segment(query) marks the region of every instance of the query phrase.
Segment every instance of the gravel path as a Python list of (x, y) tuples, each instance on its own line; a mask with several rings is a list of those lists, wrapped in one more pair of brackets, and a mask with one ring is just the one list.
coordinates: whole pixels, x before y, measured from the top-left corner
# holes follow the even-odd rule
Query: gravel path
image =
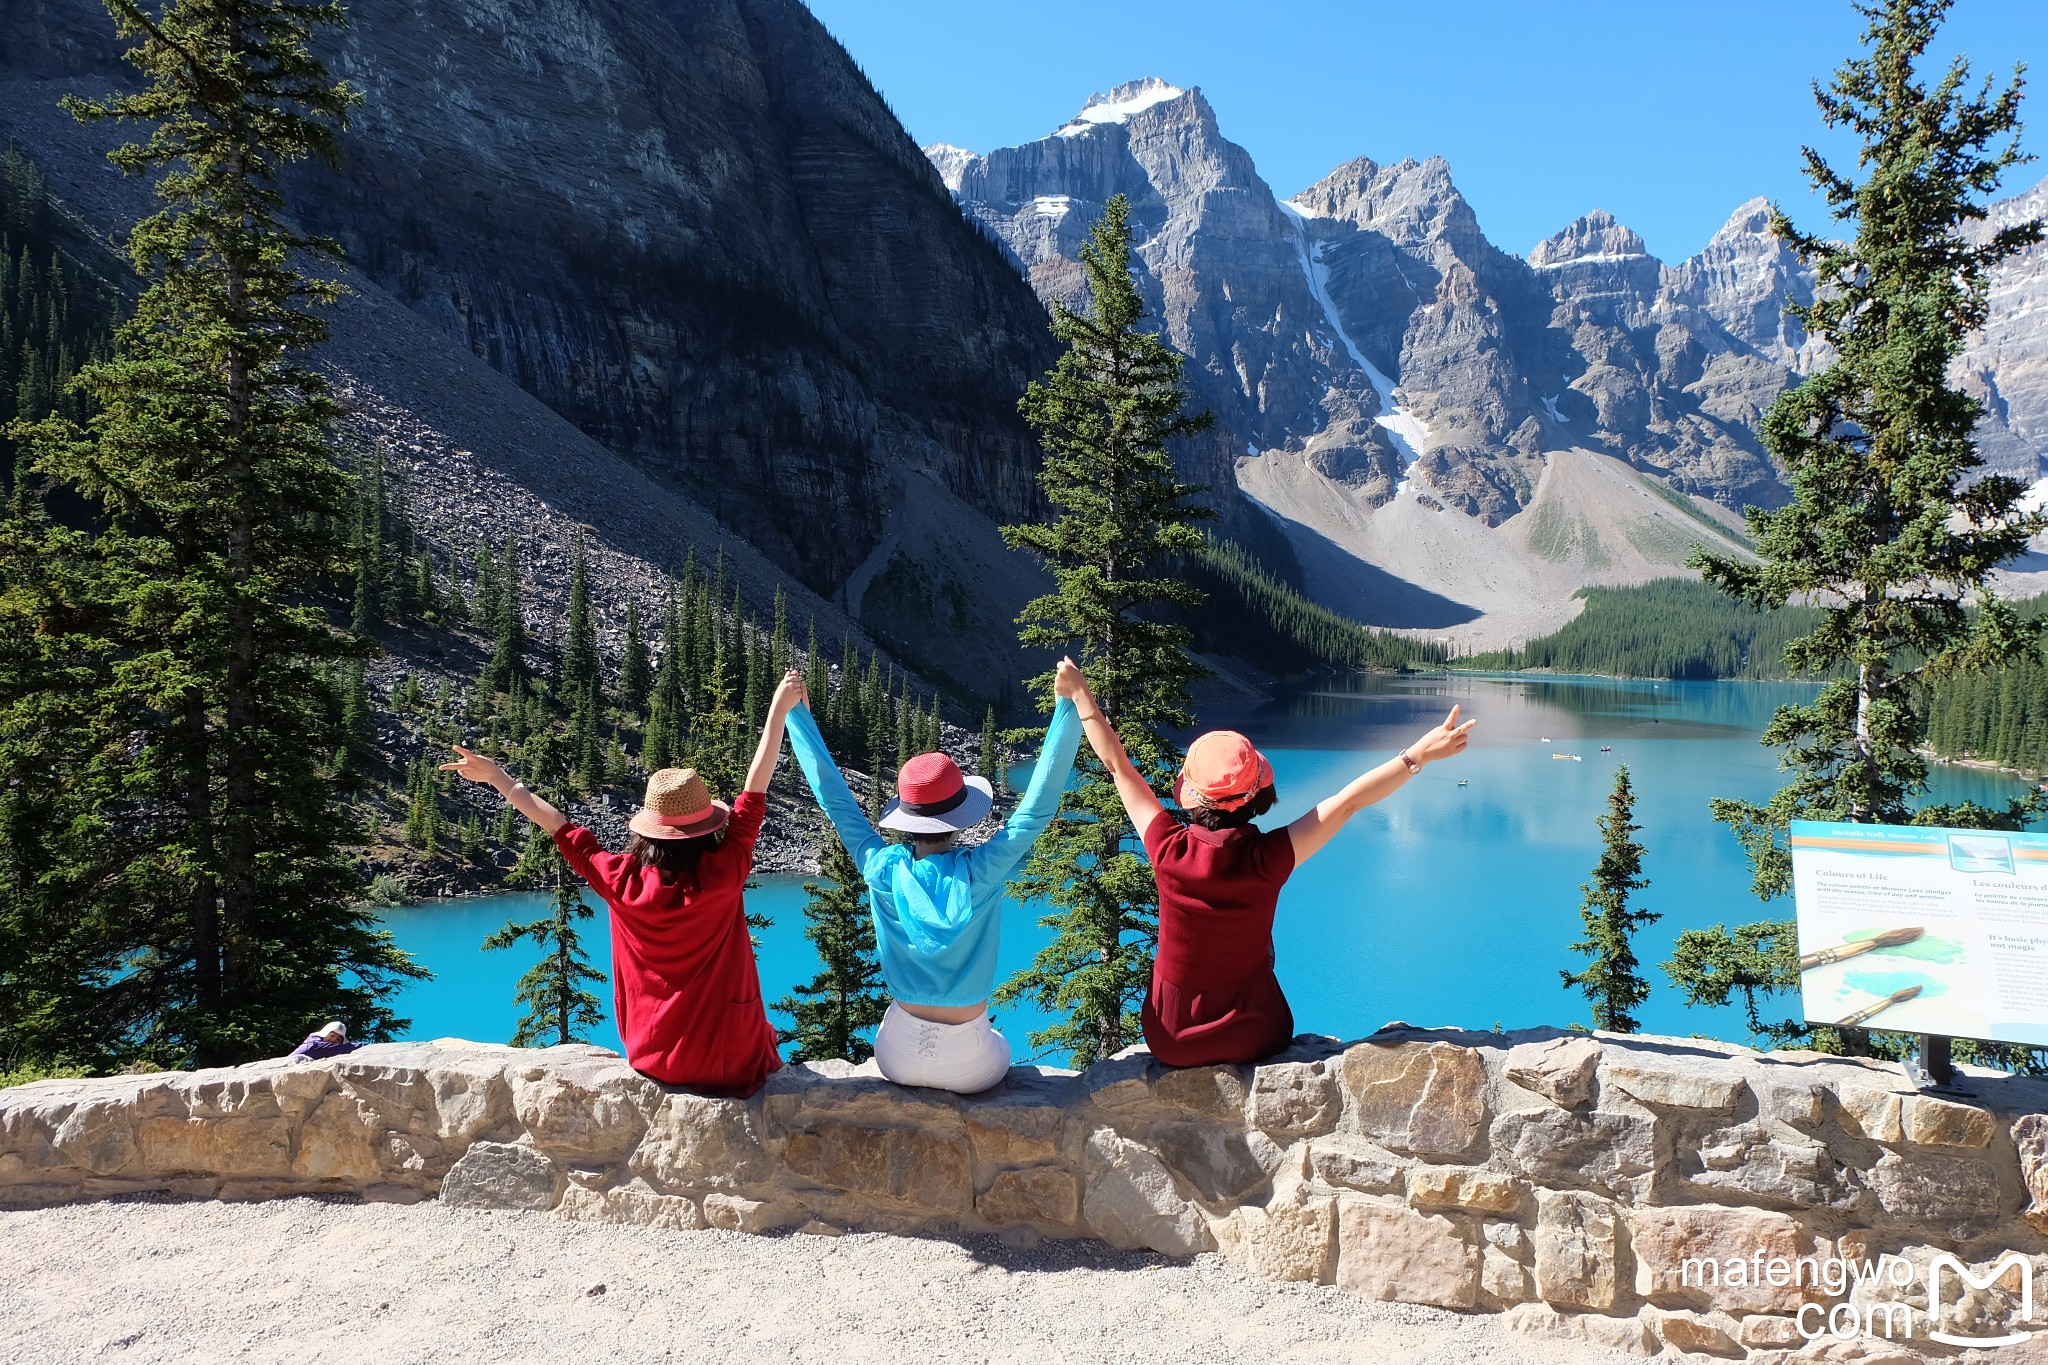
[(1545, 1365), (1621, 1359), (1590, 1347), (1512, 1337), (1492, 1319), (1362, 1300), (1334, 1289), (1256, 1282), (1211, 1255), (1186, 1263), (1072, 1242), (1015, 1250), (989, 1238), (963, 1243), (866, 1235), (761, 1237), (574, 1224), (550, 1216), (291, 1200), (260, 1204), (136, 1201), (0, 1213), (0, 1362), (143, 1361), (527, 1362), (697, 1361), (1075, 1365), (1079, 1362), (1369, 1362), (1373, 1365)]

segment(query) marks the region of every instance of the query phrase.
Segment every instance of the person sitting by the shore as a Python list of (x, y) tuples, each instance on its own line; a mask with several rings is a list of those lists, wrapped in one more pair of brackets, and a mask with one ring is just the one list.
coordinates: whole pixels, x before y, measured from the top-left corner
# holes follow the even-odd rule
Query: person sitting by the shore
[(363, 1045), (349, 1042), (344, 1022), (336, 1020), (327, 1022), (317, 1031), (308, 1035), (304, 1041), (287, 1056), (293, 1062), (322, 1060), (351, 1053)]
[(497, 761), (455, 745), (458, 760), (441, 766), (499, 791), (524, 816), (549, 834), (571, 867), (597, 891), (611, 910), (616, 1020), (630, 1066), (652, 1079), (713, 1095), (750, 1096), (780, 1064), (774, 1029), (766, 1015), (742, 898), (766, 811), (766, 791), (781, 749), (786, 714), (803, 693), (793, 670), (775, 693), (742, 790), (730, 807), (712, 797), (694, 769), (663, 768), (649, 776), (642, 808), (628, 821), (631, 838), (623, 855), (605, 851), (594, 834), (515, 781)]
[(1257, 1062), (1286, 1048), (1294, 1037), (1294, 1018), (1274, 972), (1273, 926), (1279, 892), (1294, 869), (1314, 855), (1353, 815), (1391, 794), (1428, 763), (1463, 752), (1475, 720), (1460, 724), (1456, 705), (1441, 725), (1284, 827), (1263, 832), (1251, 823), (1277, 804), (1272, 765), (1243, 735), (1228, 730), (1203, 733), (1189, 746), (1174, 792), (1185, 819), (1166, 809), (1136, 768), (1084, 684), (1077, 700), (1090, 746), (1113, 778), (1126, 813), (1152, 860), (1158, 892), (1159, 937), (1153, 972), (1141, 1017), (1145, 1042), (1158, 1060), (1174, 1068)]
[(989, 781), (964, 775), (948, 755), (930, 752), (907, 760), (897, 775), (897, 795), (880, 815), (880, 828), (909, 835), (909, 843), (888, 843), (867, 818), (829, 753), (807, 707), (798, 706), (788, 725), (795, 757), (867, 885), (882, 974), (894, 998), (875, 1037), (875, 1057), (884, 1076), (898, 1083), (974, 1094), (1004, 1079), (1011, 1063), (1011, 1046), (987, 1019), (987, 1004), (994, 985), (1004, 882), (1056, 814), (1080, 739), (1072, 695), (1080, 672), (1067, 660), (1056, 675), (1056, 708), (1028, 788), (1003, 827), (977, 847), (958, 848), (958, 835), (986, 818), (994, 802)]

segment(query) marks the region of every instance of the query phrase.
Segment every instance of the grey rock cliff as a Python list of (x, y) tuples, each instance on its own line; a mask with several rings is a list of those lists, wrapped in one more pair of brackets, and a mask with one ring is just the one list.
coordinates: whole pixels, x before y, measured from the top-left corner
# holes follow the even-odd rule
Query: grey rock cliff
[[(963, 220), (934, 172), (845, 53), (797, 0), (554, 0), (433, 5), (361, 0), (324, 56), (365, 94), (339, 174), (303, 173), (290, 192), (308, 227), (340, 238), (360, 275), (600, 442), (697, 503), (815, 591), (842, 601), (893, 643), (918, 646), (930, 612), (964, 600), (970, 625), (1002, 633), (1029, 585), (939, 558), (917, 584), (889, 572), (905, 523), (955, 514), (987, 550), (996, 523), (1034, 507), (1037, 448), (1015, 412), (1016, 395), (1053, 355), (1042, 308), (995, 247)], [(108, 18), (96, 0), (30, 0), (0, 10), (0, 120), (39, 158), (77, 153), (50, 108), (60, 92), (126, 79)], [(993, 683), (982, 660), (959, 667), (970, 683)]]

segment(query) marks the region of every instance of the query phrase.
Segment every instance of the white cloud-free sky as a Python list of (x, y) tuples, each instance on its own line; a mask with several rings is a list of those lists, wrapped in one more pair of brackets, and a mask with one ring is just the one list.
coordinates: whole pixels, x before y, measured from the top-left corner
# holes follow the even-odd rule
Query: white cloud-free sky
[[(1494, 243), (1520, 254), (1588, 209), (1604, 207), (1642, 234), (1655, 254), (1672, 261), (1698, 250), (1738, 203), (1760, 193), (1778, 199), (1801, 222), (1818, 224), (1823, 209), (1800, 175), (1802, 142), (1853, 159), (1853, 149), (1820, 124), (1809, 87), (1856, 50), (1863, 22), (1847, 0), (1098, 0), (1039, 0), (1031, 5), (969, 0), (808, 0), (811, 10), (848, 47), (920, 144), (943, 141), (981, 151), (1043, 137), (1074, 115), (1092, 93), (1147, 75), (1203, 89), (1226, 137), (1246, 147), (1275, 191), (1288, 197), (1357, 154), (1386, 162), (1443, 155)], [(1974, 74), (2006, 77), (2022, 61), (2036, 69), (2026, 146), (2048, 151), (2048, 0), (1958, 0), (1945, 26), (1936, 57), (1967, 56)], [(2048, 174), (2042, 162), (2015, 171), (2005, 189), (2015, 193)]]

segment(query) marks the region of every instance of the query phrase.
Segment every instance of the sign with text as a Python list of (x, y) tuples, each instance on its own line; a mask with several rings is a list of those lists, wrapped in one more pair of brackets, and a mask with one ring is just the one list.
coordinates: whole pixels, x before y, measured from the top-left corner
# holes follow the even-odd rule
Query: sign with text
[(2048, 834), (1794, 821), (1790, 833), (1804, 1018), (1807, 1022), (2048, 1046)]

